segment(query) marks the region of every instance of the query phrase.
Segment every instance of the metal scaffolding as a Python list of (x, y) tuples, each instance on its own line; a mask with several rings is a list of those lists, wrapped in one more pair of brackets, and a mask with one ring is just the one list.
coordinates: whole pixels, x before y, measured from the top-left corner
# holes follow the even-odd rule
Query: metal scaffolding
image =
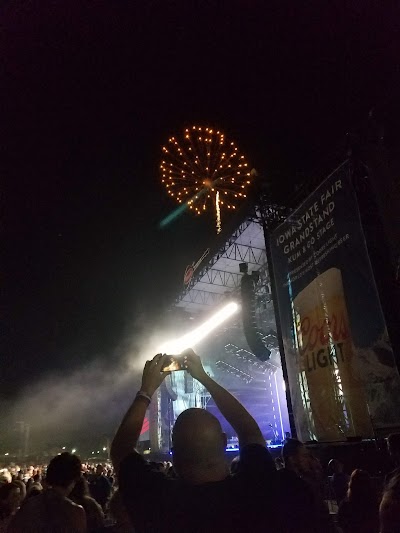
[(250, 270), (257, 270), (263, 278), (264, 285), (266, 280), (266, 258), (264, 237), (262, 226), (259, 221), (252, 219), (246, 219), (233, 233), (216, 253), (191, 281), (178, 297), (175, 303), (176, 307), (182, 307), (189, 311), (198, 311), (217, 304), (223, 301), (227, 294), (235, 293), (240, 287), (241, 274), (239, 268), (239, 263), (248, 263)]

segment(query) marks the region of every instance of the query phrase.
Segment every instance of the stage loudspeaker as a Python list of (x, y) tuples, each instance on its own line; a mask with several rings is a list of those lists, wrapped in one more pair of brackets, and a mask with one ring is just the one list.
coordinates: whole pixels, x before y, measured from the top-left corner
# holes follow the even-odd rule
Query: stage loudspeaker
[(262, 335), (258, 330), (255, 314), (256, 312), (256, 302), (255, 285), (257, 280), (257, 276), (249, 275), (245, 273), (242, 278), (241, 283), (242, 315), (244, 334), (249, 347), (255, 356), (262, 361), (267, 361), (271, 355), (271, 351), (263, 344)]

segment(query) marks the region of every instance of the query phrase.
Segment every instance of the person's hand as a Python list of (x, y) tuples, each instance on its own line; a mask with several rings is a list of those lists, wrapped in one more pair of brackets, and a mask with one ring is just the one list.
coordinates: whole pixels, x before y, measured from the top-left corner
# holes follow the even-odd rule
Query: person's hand
[(181, 354), (183, 355), (186, 367), (191, 376), (199, 381), (201, 381), (207, 375), (202, 365), (200, 357), (197, 355), (195, 353), (192, 349), (188, 349)]
[(151, 361), (147, 361), (143, 370), (141, 390), (147, 394), (151, 397), (161, 384), (167, 375), (169, 375), (169, 372), (161, 372), (162, 366), (165, 360), (165, 355), (157, 354)]

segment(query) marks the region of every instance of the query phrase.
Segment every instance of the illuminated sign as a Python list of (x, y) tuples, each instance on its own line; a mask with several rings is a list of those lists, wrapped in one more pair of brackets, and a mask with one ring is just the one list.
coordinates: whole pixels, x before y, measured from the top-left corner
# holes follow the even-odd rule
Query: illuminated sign
[(197, 262), (194, 262), (186, 267), (184, 275), (184, 285), (186, 285), (187, 286), (190, 282), (192, 278), (194, 273), (197, 269), (201, 263), (209, 253), (210, 252), (209, 247), (203, 254)]

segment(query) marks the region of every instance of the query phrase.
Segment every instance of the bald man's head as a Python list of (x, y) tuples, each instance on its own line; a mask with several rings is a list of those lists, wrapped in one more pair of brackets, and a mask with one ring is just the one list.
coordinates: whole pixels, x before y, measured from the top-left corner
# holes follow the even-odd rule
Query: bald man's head
[(178, 475), (189, 482), (198, 483), (223, 479), (228, 473), (225, 459), (226, 437), (217, 418), (203, 409), (197, 408), (191, 408), (181, 413), (175, 423), (172, 439), (173, 443), (174, 466)]

